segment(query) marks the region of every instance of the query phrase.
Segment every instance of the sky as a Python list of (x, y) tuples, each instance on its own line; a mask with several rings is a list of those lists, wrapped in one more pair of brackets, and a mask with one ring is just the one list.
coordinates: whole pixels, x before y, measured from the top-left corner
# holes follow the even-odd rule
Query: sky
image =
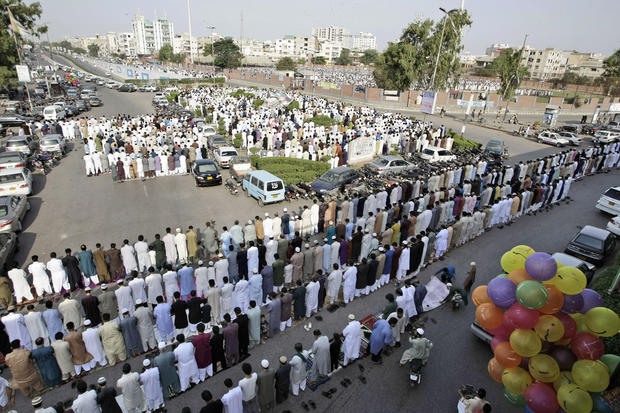
[[(285, 1), (281, 0), (191, 0), (192, 36), (210, 35), (209, 26), (215, 26), (218, 34), (239, 38), (241, 29), (241, 14), (243, 14), (243, 37), (263, 40), (273, 40), (288, 35), (310, 35), (313, 27), (334, 25), (348, 28), (353, 34), (361, 31), (375, 33), (379, 50), (384, 49), (389, 41), (397, 40), (405, 26), (419, 17), (439, 19), (443, 13), (438, 8), (443, 6), (447, 10), (460, 7), (461, 0), (340, 0)], [(513, 46), (521, 46), (525, 33), (529, 35), (527, 44), (535, 48), (555, 47), (560, 49), (602, 53), (607, 56), (620, 47), (619, 0), (597, 0), (592, 2), (580, 0), (465, 0), (465, 8), (472, 14), (473, 25), (463, 33), (464, 50), (473, 54), (483, 54), (486, 48), (494, 43), (506, 43)], [(112, 31), (116, 32), (131, 31), (131, 20), (136, 13), (141, 13), (148, 19), (164, 15), (173, 22), (175, 34), (188, 31), (187, 0), (39, 0), (43, 9), (41, 21), (49, 26), (50, 40), (55, 41), (74, 36), (88, 36)]]

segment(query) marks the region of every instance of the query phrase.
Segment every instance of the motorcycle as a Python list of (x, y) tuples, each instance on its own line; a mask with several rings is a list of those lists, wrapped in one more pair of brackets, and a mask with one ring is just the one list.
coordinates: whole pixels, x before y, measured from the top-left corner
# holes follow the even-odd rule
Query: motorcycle
[(421, 384), (421, 372), (423, 365), (422, 359), (414, 359), (410, 361), (409, 375), (410, 381), (410, 386), (413, 387), (417, 384)]
[(32, 168), (33, 172), (37, 172), (41, 174), (46, 175), (48, 174), (50, 170), (48, 166), (42, 161), (38, 159), (35, 159), (32, 163)]
[(228, 178), (227, 180), (226, 178), (225, 185), (227, 189), (228, 189), (231, 194), (236, 196), (240, 193), (239, 192), (236, 181), (234, 179)]
[(459, 309), (459, 308), (463, 306), (463, 299), (460, 293), (459, 292), (455, 292), (452, 298), (451, 297), (452, 310), (455, 311)]

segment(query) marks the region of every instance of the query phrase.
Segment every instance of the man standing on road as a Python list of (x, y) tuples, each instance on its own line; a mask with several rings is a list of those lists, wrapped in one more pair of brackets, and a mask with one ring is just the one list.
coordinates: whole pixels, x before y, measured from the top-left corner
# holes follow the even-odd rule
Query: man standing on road
[(173, 320), (171, 314), (171, 304), (164, 302), (163, 296), (157, 296), (157, 304), (154, 310), (154, 315), (158, 332), (163, 343), (172, 342), (174, 338), (174, 327)]
[(306, 365), (307, 361), (306, 354), (308, 353), (303, 351), (303, 347), (301, 343), (296, 343), (294, 347), (295, 349), (295, 354), (291, 358), (290, 362), (291, 368), (291, 389), (294, 396), (299, 396), (299, 390), (305, 391), (306, 385), (306, 378), (307, 374)]
[(192, 343), (195, 349), (195, 356), (198, 369), (200, 382), (203, 382), (207, 377), (207, 375), (212, 378), (213, 374), (212, 359), (210, 342), (211, 334), (205, 332), (205, 324), (199, 323), (197, 326), (198, 335), (192, 338)]
[(103, 318), (104, 324), (99, 329), (99, 335), (100, 335), (104, 351), (109, 364), (113, 365), (120, 361), (126, 360), (126, 350), (121, 329), (118, 323), (110, 321), (110, 313), (104, 313)]
[(156, 258), (154, 263), (152, 263), (160, 272), (166, 263), (166, 250), (164, 242), (159, 238), (161, 238), (160, 234), (155, 234), (155, 239), (150, 246), (154, 249)]
[(113, 293), (115, 293), (119, 309), (127, 309), (130, 314), (134, 314), (133, 313), (135, 305), (134, 299), (132, 295), (131, 290), (125, 283), (123, 279), (119, 279), (117, 282), (119, 288)]
[(80, 247), (81, 251), (77, 255), (82, 273), (88, 283), (92, 283), (95, 285), (99, 284), (99, 279), (97, 275), (97, 270), (94, 262), (93, 253), (89, 250), (87, 250), (86, 245), (83, 243)]
[(123, 264), (125, 269), (125, 275), (129, 275), (133, 271), (138, 271), (138, 266), (135, 255), (135, 251), (133, 246), (129, 245), (129, 240), (125, 239), (123, 242), (123, 246), (120, 250), (122, 257)]
[(190, 382), (196, 384), (200, 383), (199, 376), (199, 372), (196, 360), (194, 356), (194, 345), (190, 342), (186, 342), (184, 334), (179, 334), (176, 338), (179, 344), (174, 351), (175, 360), (178, 362), (178, 372), (180, 380), (181, 392), (183, 392), (189, 388)]
[(156, 341), (153, 326), (153, 316), (146, 302), (144, 302), (139, 298), (136, 302), (136, 309), (134, 313), (137, 323), (137, 327), (140, 337), (143, 351), (148, 351), (156, 348)]
[(134, 245), (134, 249), (138, 259), (138, 271), (142, 274), (146, 274), (147, 270), (152, 264), (148, 253), (149, 249), (148, 244), (144, 240), (144, 236), (139, 234), (138, 240)]
[(166, 230), (166, 234), (163, 238), (164, 245), (166, 254), (166, 263), (172, 266), (177, 265), (177, 253), (175, 241), (175, 236), (171, 232), (171, 228), (167, 227)]
[(140, 383), (143, 385), (148, 409), (149, 411), (156, 412), (160, 410), (164, 405), (164, 399), (160, 379), (159, 370), (155, 366), (151, 367), (151, 361), (148, 359), (143, 359), (143, 373), (140, 374)]
[(257, 380), (258, 392), (258, 399), (261, 411), (269, 411), (274, 408), (275, 400), (274, 386), (275, 378), (275, 374), (274, 370), (269, 368), (269, 364), (268, 360), (264, 359), (261, 362), (262, 370), (258, 374)]
[(348, 366), (349, 361), (353, 361), (359, 358), (359, 355), (361, 343), (361, 324), (355, 320), (355, 315), (350, 313), (348, 317), (349, 321), (347, 327), (343, 330), (344, 342), (343, 344), (344, 360), (343, 366)]
[(131, 366), (127, 363), (125, 363), (122, 368), (123, 376), (117, 381), (116, 385), (122, 392), (123, 402), (125, 410), (129, 413), (140, 413), (146, 410), (147, 408), (145, 395), (140, 383), (140, 375), (136, 372), (131, 372)]
[(328, 337), (323, 335), (318, 329), (313, 332), (315, 339), (311, 351), (314, 355), (311, 375), (314, 381), (318, 381), (329, 373), (331, 366), (330, 345)]
[(214, 221), (212, 222), (206, 222), (206, 228), (202, 232), (202, 241), (205, 251), (207, 259), (216, 255), (218, 248), (218, 236), (217, 232), (212, 225)]
[(240, 386), (233, 387), (232, 379), (228, 378), (223, 382), (228, 390), (228, 392), (222, 396), (221, 400), (224, 405), (226, 413), (244, 413), (243, 398), (243, 393)]
[(154, 365), (158, 368), (161, 386), (162, 387), (165, 398), (169, 399), (177, 395), (180, 391), (180, 383), (175, 364), (175, 356), (173, 352), (169, 351), (164, 351), (166, 345), (163, 341), (158, 343), (158, 348), (159, 354), (154, 359)]

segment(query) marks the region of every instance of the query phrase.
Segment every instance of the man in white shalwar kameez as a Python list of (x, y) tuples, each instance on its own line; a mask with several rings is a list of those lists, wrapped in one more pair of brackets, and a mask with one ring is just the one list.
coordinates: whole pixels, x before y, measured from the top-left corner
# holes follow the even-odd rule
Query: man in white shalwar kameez
[(275, 237), (273, 233), (273, 220), (270, 218), (268, 213), (265, 213), (265, 217), (263, 221), (263, 225), (264, 235), (266, 240), (273, 236)]
[(157, 305), (157, 296), (164, 296), (162, 284), (162, 278), (161, 274), (155, 272), (153, 267), (149, 271), (149, 275), (145, 279), (145, 283), (147, 290), (148, 303), (153, 306)]
[(159, 370), (157, 367), (150, 367), (151, 363), (149, 359), (143, 359), (143, 373), (140, 374), (140, 381), (143, 387), (145, 394), (148, 410), (154, 411), (165, 405), (164, 404), (164, 399), (160, 381)]
[[(301, 216), (302, 224), (302, 234), (301, 232), (302, 237), (313, 234), (312, 233), (312, 227), (311, 210), (306, 207), (305, 207), (303, 211)], [(318, 215), (317, 217), (317, 225), (318, 223)]]
[(229, 267), (229, 263), (222, 253), (218, 253), (218, 258), (215, 262), (213, 266), (213, 273), (211, 273), (211, 265), (209, 265), (208, 272), (208, 279), (213, 279), (216, 281), (216, 285), (221, 288), (224, 284), (223, 279), (226, 277), (230, 278)]
[(145, 395), (140, 383), (140, 375), (136, 372), (132, 372), (129, 363), (125, 363), (122, 368), (123, 374), (116, 384), (116, 387), (120, 389), (122, 393), (122, 398), (125, 412), (130, 413), (143, 413), (147, 408)]
[(27, 300), (33, 300), (34, 298), (30, 289), (30, 285), (28, 283), (26, 279), (26, 272), (20, 268), (14, 267), (8, 271), (8, 276), (11, 280), (13, 285), (14, 293), (17, 303), (21, 303), (23, 298)]
[(34, 343), (38, 337), (43, 337), (45, 345), (49, 345), (49, 333), (43, 319), (41, 312), (35, 311), (34, 305), (30, 304), (27, 306), (28, 312), (24, 317), (24, 321), (27, 328), (29, 332), (31, 338), (31, 342)]
[(253, 241), (250, 241), (249, 246), (247, 250), (247, 274), (252, 274), (255, 269), (258, 270), (259, 266), (259, 255), (258, 248), (255, 246)]
[(333, 242), (332, 242), (330, 251), (331, 257), (331, 266), (335, 263), (340, 263), (339, 258), (340, 244), (337, 240), (336, 242), (337, 237), (334, 235), (333, 237), (332, 235)]
[(345, 339), (342, 347), (344, 355), (344, 366), (348, 365), (349, 361), (353, 361), (359, 358), (359, 355), (361, 343), (361, 324), (355, 320), (355, 314), (348, 314), (349, 323), (342, 333)]
[(311, 317), (312, 313), (317, 311), (318, 307), (318, 297), (320, 285), (316, 278), (307, 284), (306, 289), (305, 301), (306, 309), (306, 317)]
[(415, 286), (407, 281), (406, 280), (405, 285), (402, 289), (403, 295), (406, 300), (406, 308), (404, 308), (405, 316), (409, 318), (417, 315), (417, 310), (415, 304)]
[(343, 299), (345, 304), (346, 304), (352, 301), (354, 297), (357, 275), (357, 267), (350, 262), (348, 267), (345, 271), (343, 275), (344, 284), (343, 285)]
[(172, 303), (174, 298), (174, 292), (180, 292), (178, 281), (178, 276), (176, 272), (169, 269), (166, 273), (164, 273), (162, 277), (164, 285), (166, 296), (166, 301)]
[(120, 309), (127, 309), (133, 316), (134, 310), (135, 302), (130, 289), (127, 285), (124, 285), (124, 281), (122, 279), (117, 282), (119, 288), (114, 292), (117, 299), (118, 307)]
[(36, 290), (37, 295), (40, 297), (44, 294), (52, 294), (52, 290), (48, 273), (44, 264), (38, 261), (38, 256), (34, 255), (32, 258), (33, 262), (28, 266), (28, 271), (32, 276), (33, 284)]
[(307, 374), (306, 363), (308, 355), (308, 351), (304, 351), (301, 343), (296, 343), (295, 346), (296, 353), (291, 358), (289, 364), (291, 365), (290, 376), (291, 389), (294, 396), (299, 396), (299, 390), (305, 391), (306, 386), (306, 380)]
[(410, 262), (410, 250), (408, 246), (408, 242), (403, 240), (403, 248), (401, 254), (399, 258), (397, 274), (397, 278), (400, 282), (407, 274), (409, 270)]
[[(203, 265), (203, 260), (198, 261), (198, 266), (195, 270), (196, 295), (200, 298), (205, 297), (209, 289), (208, 284), (208, 268)], [(209, 263), (209, 267), (213, 270), (213, 263), (211, 260)]]
[(265, 257), (267, 266), (268, 265), (272, 265), (275, 260), (275, 257), (274, 257), (277, 252), (277, 248), (278, 244), (275, 240), (276, 239), (270, 238), (266, 245), (266, 257)]
[(56, 294), (59, 294), (63, 288), (67, 291), (70, 291), (70, 286), (66, 272), (61, 260), (57, 258), (55, 253), (50, 253), (51, 259), (47, 263), (46, 268), (50, 271), (53, 289)]
[(334, 304), (338, 297), (339, 292), (343, 274), (341, 269), (339, 269), (339, 264), (335, 263), (333, 265), (333, 269), (329, 275), (327, 279), (327, 293), (326, 293), (330, 300), (330, 304)]
[(143, 302), (147, 302), (146, 285), (145, 280), (139, 277), (135, 277), (129, 281), (128, 285), (131, 290), (134, 301), (140, 300)]
[(438, 232), (438, 233), (436, 237), (435, 244), (435, 250), (436, 250), (435, 254), (436, 258), (443, 256), (443, 255), (447, 249), (448, 230), (444, 227)]
[(120, 249), (121, 254), (126, 273), (129, 274), (133, 271), (137, 271), (138, 269), (137, 261), (136, 261), (134, 248), (130, 245), (128, 240), (124, 240), (124, 245)]
[(177, 256), (177, 252), (175, 240), (175, 236), (170, 233), (170, 228), (166, 228), (167, 233), (162, 239), (163, 243), (164, 241), (166, 256), (166, 262), (171, 265), (176, 265), (178, 254)]
[(4, 325), (10, 341), (19, 340), (22, 347), (32, 351), (33, 348), (29, 332), (25, 324), (24, 317), (23, 315), (15, 312), (15, 307), (11, 305), (8, 309), (9, 313), (1, 318)]
[(175, 243), (178, 254), (179, 263), (186, 263), (188, 258), (188, 253), (186, 235), (182, 233), (180, 228), (176, 229)]
[(148, 244), (144, 240), (143, 235), (139, 235), (138, 240), (134, 245), (134, 249), (136, 253), (138, 260), (138, 271), (146, 275), (147, 269), (152, 266), (151, 260), (149, 255), (149, 251)]
[(190, 386), (190, 382), (196, 384), (200, 383), (198, 366), (194, 356), (194, 345), (190, 342), (185, 342), (185, 337), (182, 333), (177, 336), (177, 341), (180, 343), (174, 351), (175, 360), (178, 362), (178, 372), (181, 388), (181, 392), (185, 391)]
[[(235, 286), (233, 295), (234, 299), (232, 305), (240, 307), (242, 312), (245, 313), (249, 306), (250, 297), (249, 296), (250, 291), (249, 288), (249, 282), (245, 278), (239, 280)], [(230, 313), (231, 317), (234, 318), (234, 314)]]
[[(362, 238), (361, 247), (361, 251), (359, 259), (360, 262), (362, 258), (367, 258), (371, 251), (372, 237), (370, 234), (368, 229), (366, 229), (364, 234)], [(357, 258), (359, 257), (353, 257), (355, 258), (353, 259)]]
[(312, 235), (314, 235), (318, 232), (319, 212), (319, 205), (315, 202), (310, 209), (310, 213), (311, 215), (310, 217), (312, 229)]
[(90, 362), (91, 369), (96, 367), (97, 363), (101, 366), (104, 366), (108, 364), (99, 334), (99, 328), (92, 326), (91, 320), (86, 319), (84, 323), (85, 328), (87, 329), (82, 332), (82, 336), (87, 352), (91, 354), (93, 358)]
[[(232, 284), (228, 282), (228, 278), (224, 278), (224, 284), (221, 289), (221, 319), (223, 319), (223, 317), (227, 312), (232, 318), (233, 312), (233, 292), (234, 288)], [(222, 320), (217, 320), (216, 320), (218, 322)]]

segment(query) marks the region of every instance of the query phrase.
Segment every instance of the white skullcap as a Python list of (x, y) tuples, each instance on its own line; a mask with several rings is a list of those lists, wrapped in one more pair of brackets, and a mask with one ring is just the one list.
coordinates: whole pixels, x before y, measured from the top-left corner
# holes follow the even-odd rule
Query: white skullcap
[(447, 288), (448, 287), (452, 287), (452, 283), (446, 283)]
[(331, 221), (330, 219), (329, 224), (332, 225), (333, 223), (332, 219)]
[(117, 284), (121, 284), (125, 281), (123, 279), (119, 279), (117, 282)]
[(476, 266), (476, 263), (472, 261), (470, 264), (470, 266)]
[(373, 232), (372, 235), (374, 237), (378, 236), (377, 235), (377, 234)]
[(125, 308), (124, 307), (121, 311), (121, 314), (124, 314), (129, 313), (129, 310)]
[(369, 230), (367, 229), (366, 228), (364, 232), (366, 233), (369, 233)]
[(143, 364), (144, 367), (148, 367), (151, 363), (149, 359), (144, 359), (142, 364)]
[(300, 252), (300, 248), (298, 247), (296, 247), (295, 250), (295, 252)]
[(136, 298), (135, 304), (136, 304), (138, 305), (143, 303), (143, 300), (139, 298), (137, 300)]
[(101, 288), (102, 290), (106, 290), (107, 289), (107, 285), (104, 283), (105, 284), (101, 284)]
[(201, 260), (199, 260), (198, 263), (198, 265), (203, 265), (203, 261)]
[(402, 245), (407, 245), (408, 243), (407, 239), (406, 241), (405, 239), (402, 243), (404, 244)]
[(176, 232), (179, 233), (181, 232), (181, 229), (180, 228), (176, 228)]
[(314, 244), (318, 244), (320, 242), (318, 240), (314, 240)]
[(86, 292), (90, 292), (91, 290), (91, 288), (89, 287), (87, 287), (83, 290)]
[(355, 315), (353, 314), (349, 314), (348, 317), (348, 319), (352, 321), (355, 320)]
[(325, 238), (322, 240), (326, 242), (329, 240), (326, 238)]
[(223, 256), (223, 253), (218, 253), (217, 257), (218, 256), (220, 258), (224, 257)]
[(258, 273), (258, 269), (256, 268), (254, 268), (253, 271), (254, 274), (257, 274)]
[(248, 224), (252, 225), (250, 224), (252, 224), (252, 220), (248, 220)]
[(87, 326), (91, 325), (91, 321), (90, 319), (86, 319), (84, 322), (84, 325)]
[(98, 384), (105, 384), (106, 382), (106, 381), (105, 377), (99, 377), (97, 381)]
[(377, 249), (381, 252), (384, 252), (386, 250), (382, 247), (380, 247)]
[(283, 208), (283, 212), (287, 212), (287, 208), (285, 208), (287, 207)]
[(163, 350), (166, 346), (166, 343), (162, 341), (158, 343), (158, 348), (159, 350)]
[(306, 248), (309, 248), (309, 244), (307, 242), (305, 245)]
[(424, 330), (421, 328), (419, 328), (415, 331), (420, 335), (424, 335)]
[(337, 238), (334, 234), (334, 236), (332, 236), (332, 239), (335, 240)]
[(267, 212), (266, 211), (264, 215), (267, 217), (269, 216), (269, 213)]
[(261, 362), (261, 366), (264, 368), (268, 368), (269, 366), (269, 361), (265, 359), (264, 358)]

